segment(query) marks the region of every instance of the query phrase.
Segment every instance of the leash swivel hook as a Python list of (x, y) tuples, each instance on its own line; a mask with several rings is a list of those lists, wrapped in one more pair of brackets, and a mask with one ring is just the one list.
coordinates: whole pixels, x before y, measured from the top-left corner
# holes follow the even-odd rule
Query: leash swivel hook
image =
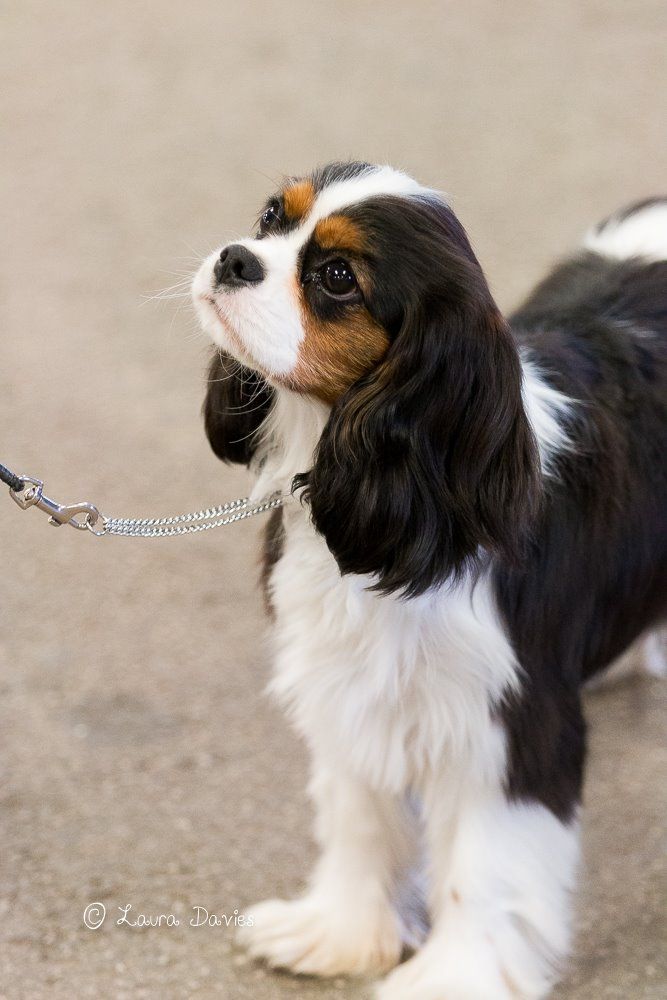
[[(43, 493), (43, 481), (27, 476), (20, 476), (24, 487), (20, 491), (9, 488), (10, 495), (20, 508), (24, 510), (33, 506), (49, 515), (49, 524), (58, 527), (63, 524), (67, 524), (79, 530), (93, 530), (101, 516), (99, 510), (90, 502), (83, 502), (65, 505), (58, 504)], [(103, 534), (105, 531), (95, 531), (94, 534)]]

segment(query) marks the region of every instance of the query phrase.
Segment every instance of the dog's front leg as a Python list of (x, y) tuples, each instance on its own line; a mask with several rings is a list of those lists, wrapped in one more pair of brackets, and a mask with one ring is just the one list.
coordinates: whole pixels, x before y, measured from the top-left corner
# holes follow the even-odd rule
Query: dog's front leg
[(317, 813), (316, 836), (322, 851), (304, 895), (292, 901), (268, 900), (248, 909), (253, 918), (253, 926), (242, 928), (241, 942), (253, 956), (262, 958), (275, 967), (287, 968), (298, 973), (325, 976), (372, 973), (389, 970), (399, 960), (402, 946), (399, 919), (393, 905), (397, 882), (408, 868), (412, 847), (412, 818), (402, 802), (388, 793), (373, 791), (363, 781), (316, 761), (310, 786)]
[(433, 881), (431, 900), (432, 928), (428, 941), (414, 957), (394, 971), (379, 989), (379, 1000), (538, 1000), (549, 995), (569, 945), (570, 898), (578, 857), (578, 825), (576, 819), (566, 823), (538, 801), (509, 802), (503, 789), (469, 783), (456, 796), (432, 794), (425, 807)]

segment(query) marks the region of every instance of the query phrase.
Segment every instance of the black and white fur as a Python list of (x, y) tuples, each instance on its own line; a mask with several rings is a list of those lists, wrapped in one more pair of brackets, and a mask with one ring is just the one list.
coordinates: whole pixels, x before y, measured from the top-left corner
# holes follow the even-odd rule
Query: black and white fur
[[(261, 298), (261, 286), (226, 292), (212, 274), (217, 254), (205, 261), (193, 287), (200, 318), (222, 351), (213, 362), (206, 406), (207, 431), (220, 458), (251, 464), (257, 471), (256, 495), (299, 487), (270, 529), (266, 577), (274, 618), (275, 660), (272, 687), (310, 748), (320, 859), (302, 897), (259, 903), (243, 938), (251, 954), (298, 973), (325, 975), (390, 972), (377, 989), (380, 1000), (532, 1000), (548, 995), (570, 945), (570, 898), (577, 874), (579, 813), (585, 753), (580, 687), (665, 616), (667, 596), (667, 201), (650, 201), (611, 218), (588, 237), (584, 250), (554, 270), (507, 323), (501, 318), (460, 224), (443, 201), (396, 170), (339, 164), (315, 174), (315, 205), (298, 228), (247, 242), (275, 284), (272, 297)], [(373, 291), (367, 308), (389, 333), (388, 355), (332, 404), (284, 386), (284, 372), (300, 347), (299, 323), (278, 288), (295, 270), (314, 220), (342, 210), (372, 238)], [(217, 296), (235, 296), (232, 334), (216, 309)], [(429, 931), (422, 940), (420, 898), (427, 908)], [(405, 942), (417, 951), (398, 965)]]

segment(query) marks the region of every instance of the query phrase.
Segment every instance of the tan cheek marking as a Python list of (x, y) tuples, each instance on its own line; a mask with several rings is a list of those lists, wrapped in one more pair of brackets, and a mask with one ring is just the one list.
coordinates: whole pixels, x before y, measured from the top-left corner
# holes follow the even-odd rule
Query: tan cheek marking
[(353, 221), (341, 215), (332, 215), (316, 223), (314, 233), (315, 239), (321, 248), (325, 250), (332, 249), (357, 253), (363, 252), (365, 248), (365, 242), (363, 234)]
[(285, 213), (290, 221), (298, 220), (304, 217), (311, 209), (315, 200), (315, 191), (311, 181), (301, 181), (284, 190), (283, 199)]
[(333, 403), (358, 379), (375, 365), (385, 354), (389, 345), (389, 339), (383, 327), (377, 323), (363, 306), (358, 306), (341, 320), (324, 322), (315, 318), (302, 298), (301, 311), (305, 337), (299, 349), (299, 359), (290, 380), (293, 387), (299, 391), (310, 393), (328, 403)]

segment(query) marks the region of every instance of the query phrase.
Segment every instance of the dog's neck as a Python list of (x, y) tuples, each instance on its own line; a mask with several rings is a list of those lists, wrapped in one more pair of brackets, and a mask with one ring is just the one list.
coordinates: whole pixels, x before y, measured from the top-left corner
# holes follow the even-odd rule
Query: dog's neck
[(330, 413), (330, 407), (322, 402), (306, 395), (292, 392), (284, 388), (276, 388), (272, 409), (259, 432), (260, 442), (253, 465), (257, 471), (257, 480), (252, 495), (255, 499), (277, 490), (286, 493), (290, 492), (292, 480), (297, 473), (304, 472), (311, 468), (316, 447)]

